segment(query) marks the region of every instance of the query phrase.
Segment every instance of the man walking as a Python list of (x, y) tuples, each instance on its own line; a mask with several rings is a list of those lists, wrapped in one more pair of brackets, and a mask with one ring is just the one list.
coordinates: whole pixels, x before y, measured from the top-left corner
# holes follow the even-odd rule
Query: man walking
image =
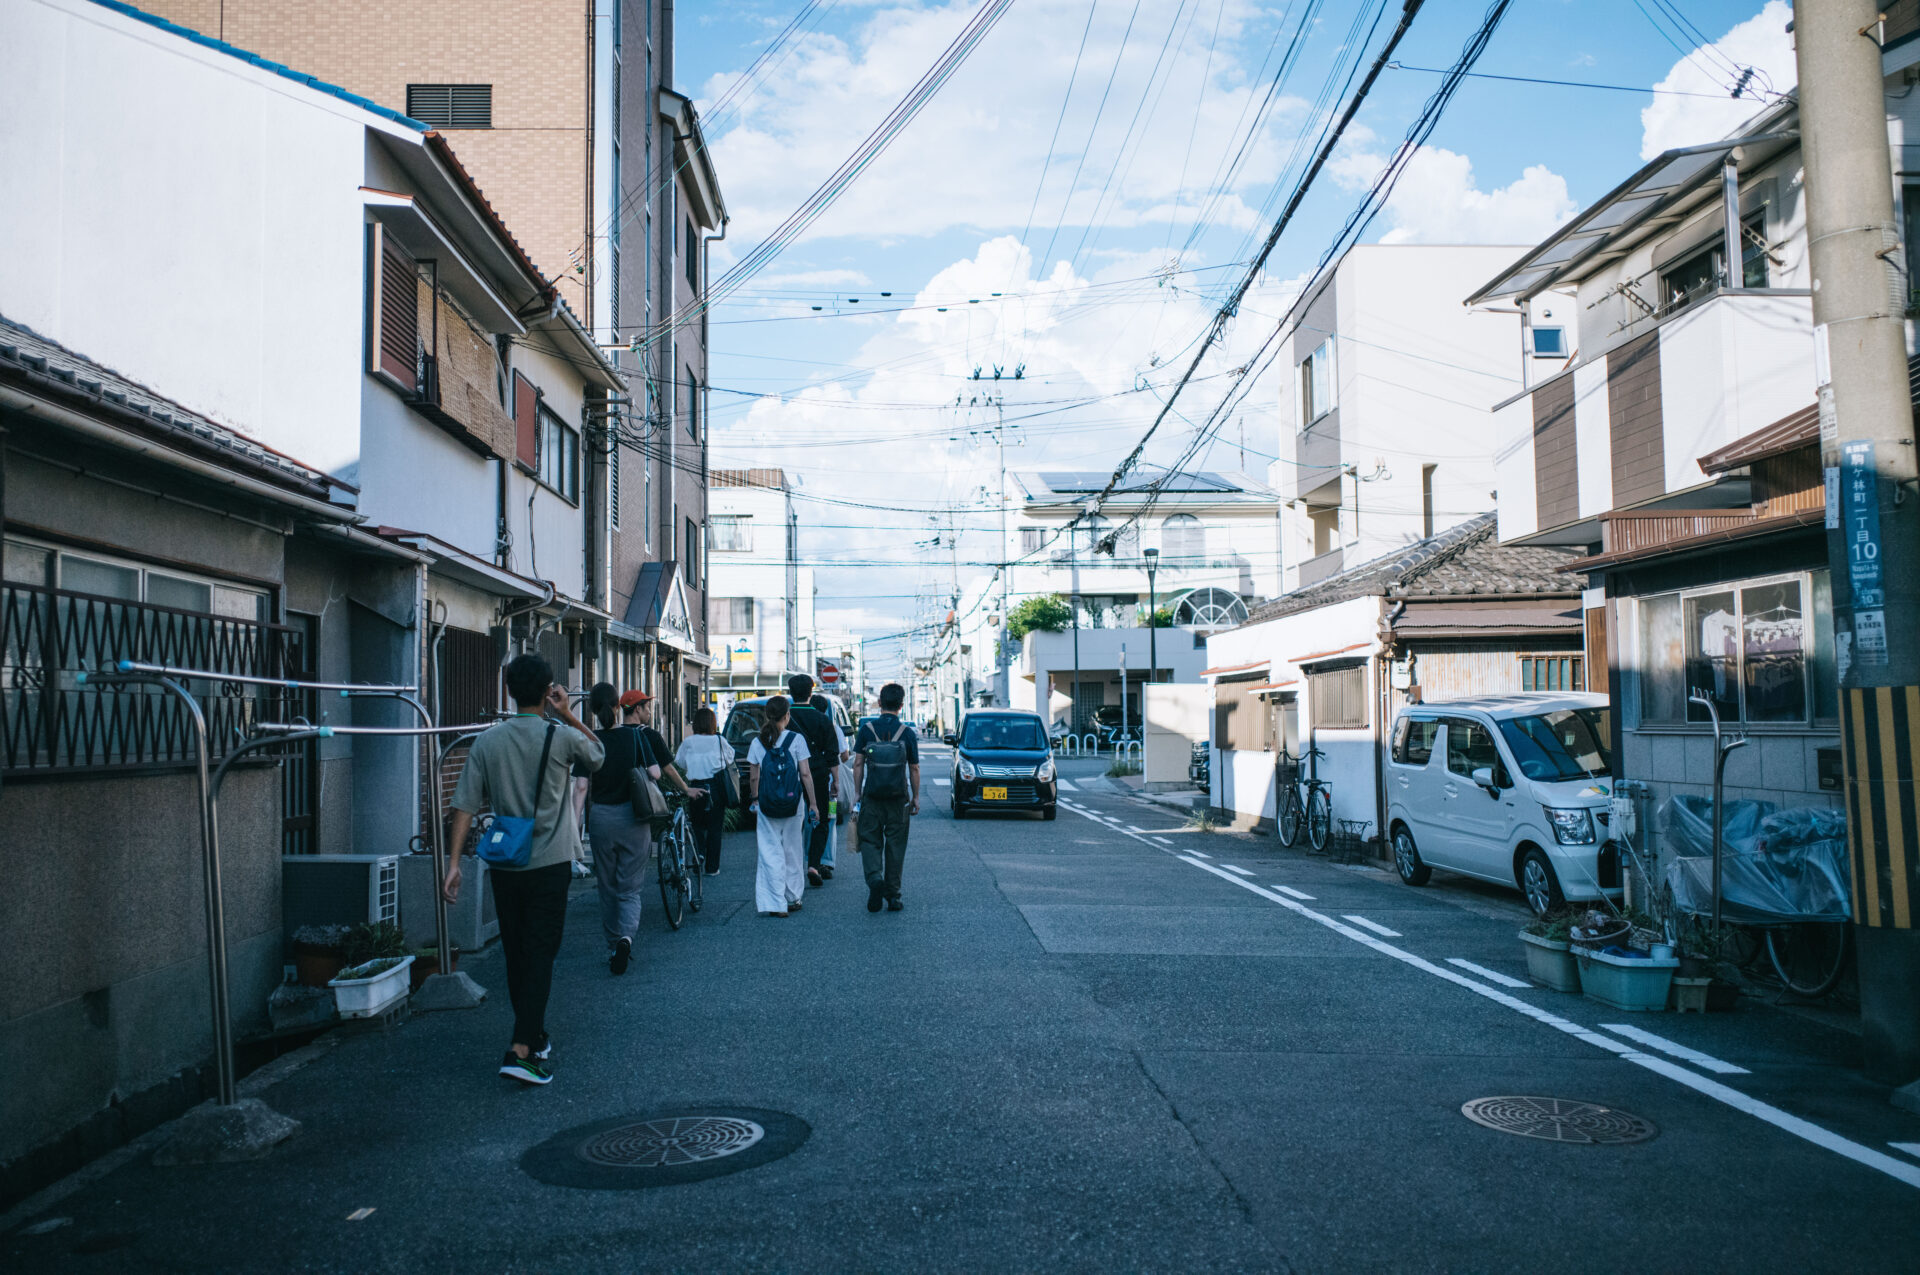
[(857, 836), (869, 891), (867, 911), (902, 911), (901, 881), (910, 817), (919, 813), (920, 771), (917, 742), (914, 731), (899, 719), (905, 700), (905, 687), (889, 682), (879, 693), (880, 716), (862, 722), (855, 738), (852, 781), (858, 797), (855, 807)]
[[(461, 856), (475, 813), (486, 807), (498, 815), (534, 820), (527, 863), (513, 869), (495, 863), (491, 869), (509, 995), (515, 1019), (511, 1044), (500, 1065), (500, 1074), (535, 1086), (550, 1083), (550, 1042), (543, 1022), (551, 988), (553, 963), (561, 944), (573, 862), (580, 857), (578, 827), (570, 809), (571, 776), (576, 764), (589, 773), (601, 767), (604, 746), (571, 710), (565, 688), (555, 683), (550, 663), (535, 654), (521, 654), (506, 666), (505, 681), (518, 715), (492, 727), (474, 741), (452, 798), (451, 853), (442, 891), (449, 904), (457, 901), (462, 879)], [(542, 715), (543, 708), (566, 725), (565, 731)]]
[(787, 681), (791, 705), (791, 727), (807, 741), (814, 794), (819, 804), (819, 818), (811, 830), (807, 847), (807, 879), (809, 887), (818, 888), (831, 870), (822, 871), (822, 861), (831, 830), (828, 801), (832, 773), (848, 753), (846, 741), (828, 711), (814, 704), (814, 679), (808, 674), (794, 674)]

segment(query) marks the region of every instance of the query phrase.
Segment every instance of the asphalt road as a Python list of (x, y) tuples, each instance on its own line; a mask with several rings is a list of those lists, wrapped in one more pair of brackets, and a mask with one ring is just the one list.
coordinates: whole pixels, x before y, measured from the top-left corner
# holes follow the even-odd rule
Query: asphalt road
[[(1516, 899), (1459, 883), (1412, 891), (1385, 874), (1283, 851), (1270, 839), (1198, 831), (1069, 762), (1070, 801), (1054, 823), (1008, 817), (952, 822), (933, 784), (908, 853), (904, 913), (869, 914), (854, 860), (790, 920), (763, 920), (753, 911), (750, 836), (734, 836), (704, 912), (673, 934), (650, 906), (630, 975), (606, 974), (589, 888), (576, 893), (552, 1011), (556, 1082), (527, 1091), (493, 1074), (510, 1023), (497, 952), (464, 966), (496, 992), (483, 1007), (337, 1043), (262, 1094), (305, 1128), (264, 1162), (162, 1169), (138, 1155), (0, 1236), (0, 1267), (10, 1271), (1131, 1270), (1913, 1270), (1920, 1265), (1920, 1155), (1920, 1118), (1897, 1111), (1853, 1070), (1858, 1041), (1843, 1031), (1754, 1002), (1721, 1016), (1623, 1015), (1585, 999), (1526, 986)], [(628, 1192), (548, 1186), (521, 1172), (521, 1154), (562, 1131), (632, 1113), (753, 1108), (792, 1114), (812, 1131), (793, 1153), (723, 1177)], [(1502, 1094), (1585, 1100), (1650, 1120), (1658, 1136), (1627, 1146), (1566, 1145), (1482, 1128), (1460, 1113), (1467, 1101)], [(945, 753), (928, 750), (928, 778), (944, 774)], [(37, 1236), (25, 1224), (72, 1219)]]

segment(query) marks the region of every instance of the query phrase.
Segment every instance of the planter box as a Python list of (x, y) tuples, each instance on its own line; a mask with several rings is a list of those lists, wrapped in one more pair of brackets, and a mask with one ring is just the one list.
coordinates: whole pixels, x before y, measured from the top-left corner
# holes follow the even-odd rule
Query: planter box
[(1724, 1012), (1735, 1008), (1739, 989), (1733, 984), (1713, 977), (1687, 977), (1675, 976), (1671, 983), (1672, 1007), (1679, 1012)]
[(375, 1016), (409, 993), (410, 968), (415, 958), (411, 955), (398, 958), (381, 958), (395, 960), (391, 966), (365, 977), (352, 977), (367, 967), (360, 966), (345, 970), (328, 984), (334, 991), (336, 1006), (341, 1018), (361, 1018)]
[(1661, 1011), (1666, 1008), (1671, 981), (1679, 960), (1612, 956), (1600, 951), (1581, 951), (1577, 953), (1582, 989), (1588, 997), (1613, 1008), (1625, 1011)]
[(1567, 942), (1551, 940), (1522, 932), (1519, 936), (1524, 945), (1529, 974), (1537, 982), (1553, 990), (1565, 992), (1579, 992), (1581, 988), (1579, 968)]

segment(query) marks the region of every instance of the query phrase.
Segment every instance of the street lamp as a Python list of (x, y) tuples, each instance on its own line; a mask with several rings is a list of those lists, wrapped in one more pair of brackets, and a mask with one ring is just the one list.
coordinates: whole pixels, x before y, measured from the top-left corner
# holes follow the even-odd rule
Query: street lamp
[(1149, 583), (1150, 598), (1148, 620), (1150, 639), (1150, 669), (1149, 684), (1157, 683), (1157, 626), (1155, 617), (1157, 612), (1157, 596), (1155, 584), (1159, 553), (1159, 548), (1146, 548), (1144, 552)]

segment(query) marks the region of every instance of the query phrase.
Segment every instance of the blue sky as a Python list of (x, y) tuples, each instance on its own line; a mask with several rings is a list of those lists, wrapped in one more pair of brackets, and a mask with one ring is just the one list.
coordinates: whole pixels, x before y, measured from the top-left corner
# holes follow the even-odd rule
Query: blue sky
[[(712, 313), (715, 465), (782, 464), (802, 482), (802, 558), (818, 563), (821, 624), (880, 635), (909, 627), (918, 593), (951, 578), (952, 550), (927, 546), (932, 519), (959, 528), (961, 564), (992, 561), (998, 474), (971, 368), (1025, 364), (1030, 375), (1004, 388), (1011, 468), (1111, 468), (1152, 418), (1163, 390), (1271, 218), (1326, 115), (1313, 101), (1360, 53), (1351, 25), (1376, 7), (1351, 0), (1017, 0), (960, 70), (827, 214)], [(1477, 79), (1464, 85), (1367, 239), (1532, 244), (1662, 148), (1722, 136), (1753, 107), (1725, 96), (1739, 66), (1759, 66), (1759, 84), (1785, 90), (1793, 80), (1785, 4), (1694, 0), (1519, 0), (1475, 69), (1488, 73), (1684, 91), (1662, 95)], [(743, 0), (679, 10), (677, 80), (701, 103), (733, 226), (714, 256), (715, 275), (754, 246), (863, 140), (976, 11), (977, 4), (824, 3), (750, 82), (739, 78), (802, 7), (801, 0)], [(1179, 407), (1199, 419), (1284, 308), (1440, 78), (1422, 71), (1389, 70), (1279, 246), (1246, 309)], [(1396, 56), (1410, 67), (1447, 67), (1487, 11), (1481, 0), (1429, 0)], [(1274, 385), (1259, 384), (1206, 466), (1238, 469), (1243, 427), (1249, 472), (1261, 479), (1277, 446)], [(1296, 30), (1298, 56), (1257, 133), (1250, 110)], [(1401, 9), (1391, 0), (1363, 55), (1369, 62)], [(1170, 420), (1163, 458), (1192, 436)], [(1223, 160), (1245, 144), (1245, 162), (1223, 183)], [(882, 667), (905, 649), (897, 641), (869, 655)]]

